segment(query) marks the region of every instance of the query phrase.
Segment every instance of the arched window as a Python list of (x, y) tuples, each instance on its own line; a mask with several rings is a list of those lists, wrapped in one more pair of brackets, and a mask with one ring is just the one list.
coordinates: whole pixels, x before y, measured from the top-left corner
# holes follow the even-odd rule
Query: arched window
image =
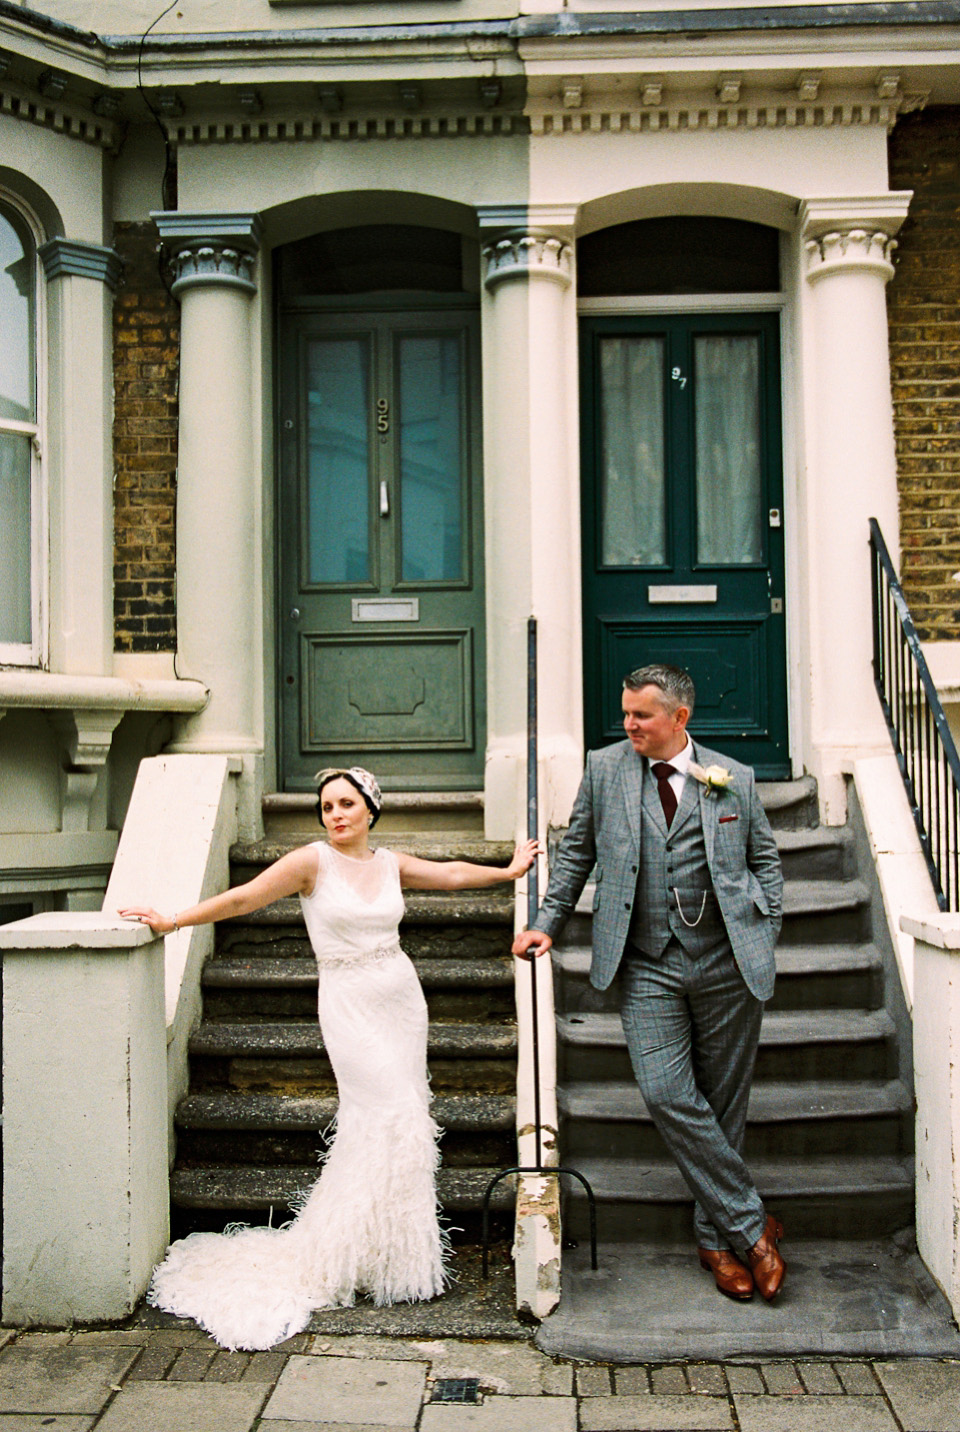
[(38, 575), (35, 555), (37, 518), (36, 469), (38, 446), (37, 351), (37, 242), (24, 214), (0, 197), (0, 662), (30, 662), (38, 656)]

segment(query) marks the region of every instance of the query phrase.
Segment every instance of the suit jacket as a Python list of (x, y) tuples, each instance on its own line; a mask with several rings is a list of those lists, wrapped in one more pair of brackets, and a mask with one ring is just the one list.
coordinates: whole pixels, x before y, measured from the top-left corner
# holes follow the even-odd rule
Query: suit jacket
[[(615, 977), (627, 940), (636, 895), (643, 824), (641, 810), (645, 761), (627, 740), (588, 754), (584, 776), (538, 914), (531, 927), (556, 938), (571, 915), (592, 868), (596, 865), (592, 956), (590, 979), (596, 989), (607, 989)], [(757, 794), (753, 770), (694, 742), (693, 759), (702, 765), (719, 764), (731, 772), (732, 782), (722, 790), (710, 790), (688, 773), (686, 780), (696, 786), (710, 875), (735, 960), (750, 991), (762, 1001), (772, 997), (775, 975), (775, 947), (782, 920), (782, 875), (776, 842)]]

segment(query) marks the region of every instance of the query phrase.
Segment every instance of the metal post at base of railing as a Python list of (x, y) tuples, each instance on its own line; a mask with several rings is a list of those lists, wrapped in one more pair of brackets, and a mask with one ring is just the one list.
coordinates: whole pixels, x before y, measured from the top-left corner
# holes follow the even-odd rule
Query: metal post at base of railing
[[(544, 1166), (542, 1155), (541, 1103), (537, 979), (537, 957), (532, 955), (529, 959), (531, 974), (531, 1034), (534, 1107), (535, 1164), (507, 1167), (496, 1174), (485, 1190), (482, 1207), (482, 1278), (488, 1278), (489, 1248), (489, 1210), (491, 1194), (501, 1180), (511, 1175), (568, 1176), (577, 1179), (583, 1187), (588, 1198), (591, 1254), (591, 1269), (598, 1269), (596, 1199), (590, 1183), (579, 1171), (560, 1165)], [(528, 621), (528, 660), (527, 675), (528, 709), (527, 764), (527, 833), (529, 839), (537, 839), (539, 831), (538, 798), (537, 703), (537, 621), (532, 615)], [(532, 923), (539, 908), (538, 865), (535, 859), (528, 873), (528, 925)]]

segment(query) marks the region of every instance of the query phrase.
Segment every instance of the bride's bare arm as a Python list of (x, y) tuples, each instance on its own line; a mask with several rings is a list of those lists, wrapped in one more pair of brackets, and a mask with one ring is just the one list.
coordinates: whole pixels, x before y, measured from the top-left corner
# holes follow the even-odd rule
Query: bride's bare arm
[(160, 914), (151, 907), (129, 906), (119, 910), (120, 917), (136, 919), (151, 926), (156, 933), (165, 934), (176, 928), (199, 925), (250, 913), (287, 896), (295, 894), (309, 894), (317, 881), (318, 857), (315, 849), (307, 846), (285, 855), (252, 880), (169, 916)]
[(516, 880), (527, 871), (540, 851), (539, 841), (528, 840), (518, 844), (509, 865), (505, 867), (480, 865), (464, 861), (438, 861), (426, 860), (403, 853), (396, 854), (403, 888), (422, 889), (455, 890), (469, 888), (482, 888)]

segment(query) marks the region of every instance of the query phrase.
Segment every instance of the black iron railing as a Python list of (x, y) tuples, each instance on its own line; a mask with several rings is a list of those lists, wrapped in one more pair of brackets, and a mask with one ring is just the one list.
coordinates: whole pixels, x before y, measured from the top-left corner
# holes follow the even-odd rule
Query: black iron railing
[(874, 679), (940, 910), (960, 911), (960, 759), (910, 614), (877, 521), (870, 518)]

